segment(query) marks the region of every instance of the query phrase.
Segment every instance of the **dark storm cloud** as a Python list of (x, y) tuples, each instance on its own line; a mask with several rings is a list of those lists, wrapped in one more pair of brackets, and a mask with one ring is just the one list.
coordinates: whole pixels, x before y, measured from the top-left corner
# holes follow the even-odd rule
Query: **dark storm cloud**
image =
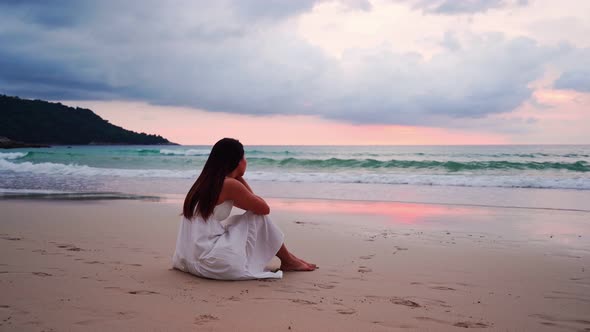
[(102, 80), (82, 75), (76, 69), (85, 67), (80, 63), (67, 63), (62, 60), (44, 56), (41, 52), (34, 54), (12, 52), (7, 48), (0, 48), (0, 86), (5, 94), (46, 99), (100, 99), (112, 97), (114, 89)]
[(416, 9), (422, 10), (427, 13), (448, 15), (463, 14), (468, 14), (485, 12), (492, 9), (496, 9), (513, 6), (526, 6), (529, 2), (526, 0), (396, 0), (399, 2), (403, 2), (411, 4)]
[[(75, 99), (142, 100), (153, 104), (187, 106), (214, 111), (255, 115), (278, 114), (313, 114), (327, 118), (356, 123), (445, 125), (455, 123), (454, 119), (475, 119), (512, 110), (531, 96), (530, 83), (542, 76), (544, 64), (570, 49), (561, 47), (543, 48), (528, 38), (507, 39), (497, 34), (484, 35), (461, 43), (449, 32), (443, 42), (447, 50), (427, 60), (416, 54), (398, 53), (388, 49), (350, 50), (337, 60), (301, 38), (286, 18), (312, 9), (313, 1), (275, 1), (263, 10), (266, 2), (252, 1), (247, 9), (243, 1), (177, 2), (172, 5), (154, 1), (130, 2), (33, 2), (28, 5), (0, 2), (0, 93), (55, 100)], [(350, 8), (367, 10), (366, 1), (345, 1)], [(59, 3), (60, 14), (45, 14), (59, 11), (54, 7)]]
[(318, 0), (299, 0), (295, 1), (291, 0), (274, 0), (270, 1), (266, 0), (250, 0), (246, 1), (236, 1), (232, 2), (233, 7), (239, 14), (253, 18), (263, 18), (280, 19), (310, 10)]
[(560, 60), (558, 65), (563, 68), (563, 71), (559, 77), (554, 83), (554, 88), (572, 90), (580, 92), (590, 92), (590, 48), (575, 48), (564, 46), (569, 50), (567, 56)]
[(44, 1), (37, 0), (25, 1), (8, 1), (4, 0), (0, 2), (0, 11), (9, 13), (13, 16), (25, 21), (49, 28), (62, 28), (71, 27), (82, 23), (88, 18), (91, 13), (92, 4), (90, 2), (66, 0)]
[(328, 117), (362, 123), (441, 124), (441, 117), (454, 118), (482, 118), (491, 114), (508, 112), (519, 106), (531, 96), (532, 90), (528, 87), (529, 83), (541, 77), (543, 73), (543, 64), (561, 55), (566, 50), (559, 48), (543, 48), (530, 39), (523, 38), (508, 40), (498, 35), (490, 35), (480, 40), (473, 41), (470, 45), (437, 55), (429, 61), (410, 55), (392, 53), (387, 51), (359, 54), (348, 54), (343, 61), (364, 64), (347, 86), (338, 91), (332, 91), (330, 97), (338, 96), (342, 99), (331, 100), (322, 113)]
[(568, 89), (577, 91), (582, 92), (590, 92), (590, 70), (582, 70), (578, 71), (571, 71), (565, 72), (559, 77), (555, 83), (554, 87), (558, 89)]

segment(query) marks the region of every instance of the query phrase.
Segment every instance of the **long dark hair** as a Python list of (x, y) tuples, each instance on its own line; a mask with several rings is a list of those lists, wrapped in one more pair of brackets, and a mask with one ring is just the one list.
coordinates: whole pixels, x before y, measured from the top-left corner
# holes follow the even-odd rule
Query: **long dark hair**
[(235, 169), (244, 156), (244, 151), (243, 146), (238, 140), (230, 138), (223, 138), (214, 145), (206, 162), (201, 173), (189, 191), (184, 202), (182, 215), (189, 220), (198, 214), (205, 220), (212, 214), (222, 189), (225, 177)]

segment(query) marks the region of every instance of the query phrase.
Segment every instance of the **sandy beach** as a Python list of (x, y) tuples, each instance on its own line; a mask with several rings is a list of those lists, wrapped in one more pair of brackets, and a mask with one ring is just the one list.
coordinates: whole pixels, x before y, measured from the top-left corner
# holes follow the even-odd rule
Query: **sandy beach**
[[(0, 332), (239, 331), (269, 332), (462, 331), (466, 329), (507, 332), (590, 332), (590, 0), (368, 0), (180, 1), (0, 1), (0, 319)], [(183, 216), (200, 220), (191, 224)]]
[[(503, 331), (590, 331), (590, 231), (588, 213), (581, 211), (466, 206), (292, 199), (270, 199), (271, 217), (286, 235), (286, 244), (294, 253), (320, 266), (319, 271), (286, 273), (283, 279), (226, 282), (202, 279), (170, 269), (179, 219), (179, 201), (171, 199), (161, 201), (139, 200), (0, 200), (0, 331), (393, 331), (397, 330), (450, 331), (474, 328)], [(276, 259), (270, 266), (277, 268), (280, 263)]]

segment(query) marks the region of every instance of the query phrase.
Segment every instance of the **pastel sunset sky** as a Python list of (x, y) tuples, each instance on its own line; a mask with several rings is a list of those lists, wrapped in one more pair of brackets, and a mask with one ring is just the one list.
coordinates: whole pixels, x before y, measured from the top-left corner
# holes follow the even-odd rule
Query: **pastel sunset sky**
[(348, 144), (590, 144), (590, 1), (582, 0), (265, 0), (177, 1), (59, 1), (0, 1), (0, 93), (61, 102), (67, 105), (89, 108), (112, 123), (137, 131), (159, 134), (180, 144), (211, 144), (223, 137), (236, 137), (246, 144)]

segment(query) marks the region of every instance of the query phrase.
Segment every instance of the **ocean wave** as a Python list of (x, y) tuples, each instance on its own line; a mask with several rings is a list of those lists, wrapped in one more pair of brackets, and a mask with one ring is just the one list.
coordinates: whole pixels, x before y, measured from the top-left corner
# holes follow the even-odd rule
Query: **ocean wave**
[(24, 162), (20, 163), (13, 163), (0, 158), (0, 171), (9, 171), (19, 173), (31, 173), (45, 175), (68, 176), (83, 176), (88, 177), (99, 176), (122, 177), (157, 178), (191, 178), (197, 175), (196, 171), (183, 171), (160, 169), (124, 169), (106, 168), (92, 167), (84, 165), (72, 164), (64, 164), (47, 162), (39, 163)]
[(0, 159), (7, 160), (12, 160), (22, 158), (26, 156), (27, 156), (28, 152), (10, 152), (8, 153), (0, 152)]
[(158, 149), (139, 149), (135, 150), (131, 150), (133, 151), (125, 150), (121, 150), (117, 152), (128, 153), (132, 153), (134, 152), (140, 154), (152, 154), (156, 155), (160, 154), (160, 150)]
[(68, 156), (69, 157), (83, 157), (87, 155), (87, 154), (79, 152), (72, 152), (68, 150), (66, 151), (59, 151), (56, 150), (52, 151), (29, 151), (25, 157), (23, 158), (26, 160), (34, 160), (40, 157), (41, 158), (48, 159), (48, 158)]
[[(488, 159), (498, 161), (520, 161), (523, 159), (535, 159), (541, 161), (561, 161), (574, 158), (578, 159), (589, 158), (590, 154), (578, 153), (556, 153), (552, 154), (539, 152), (529, 153), (458, 153), (448, 152), (444, 153), (422, 152), (391, 152), (387, 151), (377, 152), (339, 151), (327, 150), (285, 149), (271, 150), (255, 149), (245, 150), (246, 158), (281, 158), (281, 156), (288, 158), (308, 158), (308, 160), (326, 160), (330, 158), (344, 160), (356, 159), (357, 160), (369, 160), (374, 159), (382, 161), (401, 159), (403, 160), (412, 159), (422, 160), (426, 159), (431, 161), (438, 159)], [(111, 153), (149, 156), (190, 156), (205, 157), (210, 154), (210, 149), (203, 147), (187, 148), (183, 149), (179, 148), (156, 149), (148, 148), (115, 150)], [(50, 154), (54, 152), (40, 151), (34, 154)]]
[(176, 149), (138, 149), (134, 150), (122, 150), (116, 151), (122, 153), (145, 155), (164, 156), (208, 156), (211, 150), (205, 149), (188, 149), (184, 150)]
[(177, 150), (167, 149), (163, 149), (158, 152), (163, 155), (169, 155), (190, 156), (208, 156), (210, 152), (210, 150), (206, 149), (199, 149)]
[(495, 154), (466, 154), (462, 156), (469, 157), (483, 157), (506, 158), (511, 158), (515, 157), (520, 158), (541, 158), (545, 157), (560, 158), (585, 158), (590, 157), (590, 155), (586, 154), (579, 154), (575, 153), (561, 154), (536, 153), (535, 153), (499, 153)]
[(277, 151), (267, 151), (257, 150), (253, 149), (255, 150), (245, 150), (245, 154), (248, 155), (286, 155), (297, 154), (297, 152), (287, 150)]
[(35, 189), (20, 189), (4, 188), (0, 188), (0, 196), (5, 195), (9, 195), (30, 194), (69, 194), (74, 192), (64, 191), (55, 190)]
[(500, 161), (468, 161), (464, 162), (454, 161), (407, 160), (397, 160), (381, 161), (373, 159), (341, 159), (337, 158), (323, 159), (305, 159), (289, 158), (283, 159), (261, 158), (249, 158), (248, 161), (254, 165), (284, 167), (319, 168), (368, 169), (377, 169), (381, 168), (392, 169), (443, 169), (450, 172), (486, 170), (565, 170), (577, 172), (590, 172), (590, 165), (585, 161), (581, 160), (574, 162), (530, 162)]
[[(590, 190), (590, 177), (574, 176), (552, 176), (524, 176), (516, 174), (506, 175), (460, 174), (456, 173), (444, 174), (407, 174), (385, 173), (335, 172), (329, 170), (318, 172), (299, 172), (276, 170), (266, 171), (249, 171), (246, 176), (248, 180), (277, 182), (338, 183), (355, 183), (405, 185), (484, 187), (524, 188), (563, 189)], [(0, 172), (29, 173), (62, 179), (63, 177), (106, 178), (118, 177), (123, 178), (142, 178), (146, 180), (158, 178), (183, 179), (195, 179), (198, 174), (197, 170), (188, 170), (180, 171), (161, 169), (122, 169), (90, 167), (86, 165), (26, 162), (16, 163), (0, 158)]]
[(340, 173), (317, 173), (251, 172), (246, 176), (249, 181), (291, 182), (324, 183), (351, 183), (374, 184), (407, 185), (446, 186), (471, 187), (525, 188), (590, 190), (590, 178), (553, 178), (511, 175), (502, 176), (466, 175), (446, 175), (416, 174), (412, 175), (404, 174), (362, 174)]
[(527, 159), (550, 158), (586, 158), (590, 157), (590, 154), (576, 153), (559, 154), (537, 153), (455, 153), (451, 152), (443, 153), (427, 153), (423, 152), (407, 153), (400, 153), (402, 152), (392, 153), (387, 152), (379, 153), (358, 152), (349, 154), (350, 156), (357, 157), (378, 157), (382, 158), (387, 157), (393, 158), (398, 157), (410, 157), (414, 156), (432, 158), (442, 157), (445, 158), (500, 158), (509, 159), (514, 158)]
[(66, 200), (116, 200), (124, 199), (129, 200), (158, 200), (161, 198), (157, 196), (140, 195), (117, 192), (84, 192), (62, 191), (51, 190), (29, 189), (18, 189), (0, 188), (0, 198), (5, 199), (13, 198), (22, 199), (43, 199)]
[[(161, 150), (142, 150), (145, 151), (157, 151), (159, 154), (164, 155), (192, 156), (209, 156), (211, 149), (189, 149), (185, 150), (173, 149), (163, 149)], [(278, 151), (272, 151), (250, 150), (245, 150), (245, 154), (247, 155), (291, 155), (296, 153), (288, 150)]]

